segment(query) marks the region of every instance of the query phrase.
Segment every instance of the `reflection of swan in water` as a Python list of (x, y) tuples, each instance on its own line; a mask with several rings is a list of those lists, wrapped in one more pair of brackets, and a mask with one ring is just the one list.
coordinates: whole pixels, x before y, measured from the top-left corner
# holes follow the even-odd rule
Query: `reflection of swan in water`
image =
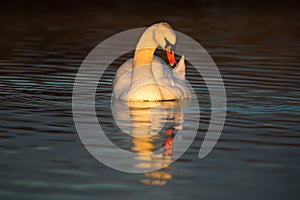
[(182, 56), (179, 62), (174, 69), (170, 69), (162, 59), (154, 55), (156, 48), (160, 46), (162, 48), (166, 51), (171, 67), (176, 63), (174, 49), (175, 51), (176, 36), (174, 30), (166, 23), (159, 23), (153, 25), (146, 30), (141, 37), (136, 47), (134, 58), (127, 60), (118, 70), (115, 76), (113, 86), (114, 87), (113, 94), (115, 98), (122, 99), (128, 101), (153, 101), (172, 100), (190, 98), (191, 96), (190, 92), (185, 83), (185, 67), (184, 56)]
[(157, 134), (163, 127), (165, 123), (171, 124), (172, 121), (175, 129), (181, 129), (181, 125), (183, 121), (183, 116), (180, 105), (181, 106), (188, 101), (173, 101), (151, 102), (127, 102), (115, 99), (113, 101), (113, 110), (114, 118), (118, 126), (126, 133), (132, 136), (141, 138), (145, 138), (150, 137)]
[[(151, 184), (162, 185), (167, 183), (167, 180), (172, 178), (172, 175), (165, 170), (166, 164), (172, 160), (173, 146), (173, 139), (175, 131), (182, 129), (183, 117), (182, 109), (181, 107), (185, 102), (174, 101), (160, 102), (128, 102), (117, 100), (113, 100), (113, 111), (114, 119), (118, 126), (126, 133), (132, 136), (131, 140), (132, 144), (131, 150), (137, 153), (134, 160), (140, 161), (133, 167), (140, 168), (164, 168), (154, 172), (145, 173), (145, 177), (140, 181), (145, 184)], [(163, 151), (158, 153), (154, 152), (156, 149), (163, 147)], [(159, 146), (155, 145), (159, 140), (160, 142)]]

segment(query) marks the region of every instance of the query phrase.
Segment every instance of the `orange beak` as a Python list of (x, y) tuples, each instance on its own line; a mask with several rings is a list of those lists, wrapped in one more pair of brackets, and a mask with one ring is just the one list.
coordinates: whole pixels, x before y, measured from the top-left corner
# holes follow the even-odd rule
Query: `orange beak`
[(172, 50), (172, 52), (170, 51), (171, 47), (167, 47), (166, 50), (168, 59), (171, 66), (173, 67), (176, 62), (175, 58), (175, 54)]

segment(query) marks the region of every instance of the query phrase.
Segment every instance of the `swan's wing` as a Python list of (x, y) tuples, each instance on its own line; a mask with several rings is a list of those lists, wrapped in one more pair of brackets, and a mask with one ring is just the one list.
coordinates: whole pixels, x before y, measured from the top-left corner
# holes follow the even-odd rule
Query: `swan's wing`
[(128, 60), (119, 67), (115, 75), (113, 82), (113, 88), (117, 82), (123, 75), (131, 70), (132, 70), (133, 66), (133, 60), (132, 58)]
[[(113, 82), (113, 88), (115, 85), (119, 80), (122, 76), (128, 72), (133, 69), (133, 60), (132, 58), (128, 60), (119, 67), (115, 75)], [(166, 64), (160, 57), (154, 56), (153, 59), (153, 63), (154, 63), (156, 67), (155, 68), (157, 72), (158, 70), (157, 74), (165, 74), (160, 71), (162, 70), (166, 70), (163, 68), (168, 68), (168, 66)]]
[(169, 74), (171, 70), (171, 68), (166, 64), (164, 60), (157, 56), (154, 56), (153, 59), (152, 64), (152, 68), (153, 76), (157, 79), (166, 78), (165, 76)]
[(152, 63), (157, 64), (162, 66), (160, 67), (168, 67), (164, 60), (161, 58), (155, 55), (154, 54)]

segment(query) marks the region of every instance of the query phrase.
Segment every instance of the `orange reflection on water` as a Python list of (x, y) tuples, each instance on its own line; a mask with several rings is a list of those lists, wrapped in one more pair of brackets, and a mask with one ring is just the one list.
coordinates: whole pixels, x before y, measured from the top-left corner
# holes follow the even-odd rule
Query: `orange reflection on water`
[[(132, 145), (131, 150), (136, 153), (135, 160), (140, 161), (133, 167), (141, 169), (151, 169), (156, 168), (161, 170), (144, 173), (144, 177), (139, 181), (143, 184), (152, 185), (164, 185), (168, 183), (168, 181), (172, 179), (172, 174), (167, 171), (171, 169), (170, 161), (172, 161), (173, 149), (173, 137), (177, 130), (182, 129), (183, 118), (183, 114), (181, 110), (180, 103), (177, 101), (159, 102), (119, 102), (117, 101), (113, 104), (115, 109), (114, 114), (115, 119), (119, 127), (126, 133), (132, 137), (131, 140)], [(156, 150), (161, 149), (161, 152)]]
[[(160, 168), (162, 169), (152, 172), (144, 173), (144, 178), (141, 179), (140, 182), (147, 185), (166, 185), (168, 181), (172, 179), (172, 174), (166, 170), (171, 168), (171, 166), (167, 164), (172, 160), (173, 148), (173, 143), (174, 131), (171, 129), (178, 129), (178, 124), (182, 124), (182, 116), (181, 112), (174, 112), (174, 108), (179, 109), (179, 103), (175, 101), (173, 102), (132, 102), (129, 104), (131, 108), (131, 119), (134, 125), (131, 133), (133, 137), (132, 140), (133, 147), (130, 149), (138, 153), (135, 159), (141, 161), (134, 167), (141, 168)], [(170, 127), (165, 130), (163, 129), (164, 135), (164, 141), (161, 145), (163, 146), (163, 153), (155, 154), (154, 151), (156, 147), (153, 143), (155, 139), (155, 133), (163, 128), (164, 125), (172, 124), (170, 123), (176, 124), (176, 127)], [(138, 136), (142, 135), (148, 135), (154, 137), (148, 137), (142, 138)]]

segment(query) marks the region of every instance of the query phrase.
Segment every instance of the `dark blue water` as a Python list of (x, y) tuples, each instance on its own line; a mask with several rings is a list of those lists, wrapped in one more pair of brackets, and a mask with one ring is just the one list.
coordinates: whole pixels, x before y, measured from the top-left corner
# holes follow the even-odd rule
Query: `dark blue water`
[[(271, 10), (241, 9), (224, 9), (217, 6), (207, 9), (197, 7), (193, 9), (176, 10), (172, 12), (152, 11), (134, 11), (128, 7), (115, 9), (113, 13), (106, 9), (81, 9), (77, 7), (72, 10), (37, 8), (1, 9), (0, 26), (0, 101), (1, 118), (0, 129), (0, 199), (7, 199), (172, 199), (221, 199), (297, 199), (300, 180), (300, 132), (299, 118), (300, 106), (299, 55), (300, 51), (299, 24), (299, 14), (294, 10), (276, 8)], [(173, 164), (156, 172), (141, 174), (130, 174), (117, 171), (104, 165), (91, 156), (82, 144), (77, 134), (72, 117), (72, 91), (76, 73), (85, 57), (95, 46), (108, 37), (119, 32), (132, 28), (147, 26), (157, 21), (167, 21), (178, 31), (185, 33), (199, 42), (210, 54), (219, 68), (225, 84), (228, 98), (227, 117), (223, 132), (214, 150), (204, 159), (198, 159), (198, 152), (209, 122), (209, 108), (204, 112), (196, 139), (185, 154)], [(195, 85), (201, 85), (201, 79), (188, 70), (187, 74)], [(108, 71), (106, 83), (111, 83), (115, 71)], [(111, 116), (100, 109), (102, 116)], [(108, 117), (103, 119), (108, 124), (112, 119)], [(210, 103), (202, 101), (204, 109)], [(112, 136), (112, 140), (120, 140), (119, 136)], [(124, 148), (128, 146), (124, 139)], [(108, 88), (106, 95), (110, 96)]]

